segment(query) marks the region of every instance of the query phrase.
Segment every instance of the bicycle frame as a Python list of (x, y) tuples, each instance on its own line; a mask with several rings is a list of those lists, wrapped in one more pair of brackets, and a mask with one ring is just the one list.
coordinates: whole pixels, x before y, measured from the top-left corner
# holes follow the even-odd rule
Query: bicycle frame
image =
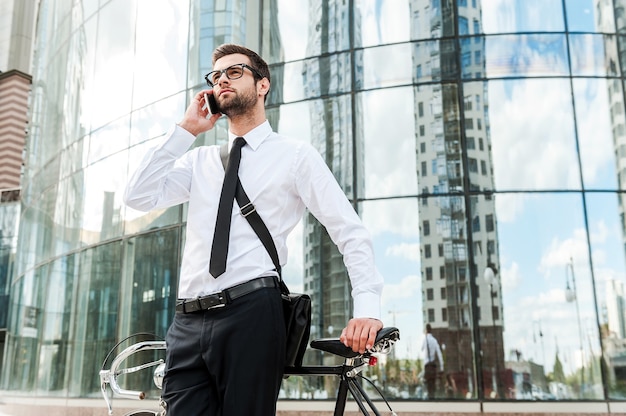
[[(350, 392), (363, 415), (369, 415), (365, 403), (376, 416), (381, 416), (374, 404), (358, 381), (359, 377), (368, 380), (359, 374), (370, 365), (374, 365), (376, 361), (374, 354), (388, 354), (393, 346), (399, 339), (399, 331), (395, 328), (389, 327), (381, 330), (372, 349), (363, 354), (355, 353), (340, 342), (338, 338), (320, 339), (311, 341), (311, 347), (345, 358), (344, 365), (330, 366), (316, 366), (286, 367), (285, 376), (295, 375), (304, 376), (339, 376), (340, 380), (334, 412), (334, 416), (340, 416), (344, 414), (348, 393)], [(145, 392), (120, 388), (118, 381), (119, 376), (154, 367), (153, 382), (161, 390), (165, 365), (162, 359), (127, 368), (121, 368), (122, 363), (131, 356), (142, 351), (157, 350), (166, 350), (165, 341), (143, 341), (131, 345), (118, 354), (112, 361), (109, 370), (103, 368), (99, 373), (101, 384), (101, 390), (108, 409), (108, 414), (112, 416), (112, 397), (117, 396), (142, 400), (146, 398)], [(161, 400), (160, 405), (163, 410), (159, 411), (140, 410), (129, 413), (125, 416), (162, 416), (166, 414), (164, 404)], [(378, 388), (372, 384), (386, 403), (393, 415), (395, 414)], [(111, 388), (112, 396), (108, 394), (107, 385)]]

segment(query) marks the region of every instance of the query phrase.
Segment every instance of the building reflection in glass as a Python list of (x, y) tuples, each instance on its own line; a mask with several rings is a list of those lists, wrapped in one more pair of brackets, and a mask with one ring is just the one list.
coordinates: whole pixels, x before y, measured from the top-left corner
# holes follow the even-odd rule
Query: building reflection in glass
[[(89, 396), (97, 392), (97, 367), (91, 362), (132, 332), (146, 331), (162, 337), (171, 317), (185, 226), (186, 206), (145, 214), (123, 207), (120, 196), (128, 174), (183, 110), (190, 95), (203, 86), (213, 47), (223, 42), (242, 42), (260, 50), (272, 67), (272, 87), (268, 101), (268, 119), (277, 132), (310, 142), (320, 151), (374, 237), (377, 262), (386, 282), (383, 306), (385, 324), (399, 326), (403, 336), (396, 350), (368, 375), (392, 398), (422, 399), (423, 327), (429, 322), (443, 347), (448, 384), (441, 382), (437, 395), (444, 400), (601, 400), (626, 398), (625, 214), (624, 85), (623, 0), (520, 0), (501, 2), (470, 0), (338, 0), (206, 1), (187, 3), (157, 0), (131, 8), (122, 0), (111, 0), (97, 7), (87, 2), (41, 2), (18, 238), (8, 308), (6, 345), (0, 378), (1, 390), (36, 390), (47, 395)], [(349, 282), (339, 253), (315, 218), (308, 215), (289, 241), (290, 258), (284, 276), (292, 289), (308, 291), (314, 298), (313, 337), (337, 335), (352, 312)], [(326, 398), (334, 394), (333, 382), (289, 377), (282, 397)], [(197, 141), (198, 145), (217, 143), (225, 139), (225, 122)], [(565, 297), (575, 273), (577, 307)], [(306, 362), (320, 363), (332, 360), (310, 350)]]

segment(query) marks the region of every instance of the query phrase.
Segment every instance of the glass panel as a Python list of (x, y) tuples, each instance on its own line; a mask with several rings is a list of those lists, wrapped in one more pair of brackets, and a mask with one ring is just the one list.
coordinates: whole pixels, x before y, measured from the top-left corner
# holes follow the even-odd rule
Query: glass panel
[(134, 72), (128, 68), (134, 68), (136, 6), (135, 1), (119, 0), (113, 0), (106, 3), (98, 14), (97, 50), (92, 95), (97, 100), (94, 104), (94, 110), (91, 115), (92, 130), (111, 122), (124, 114), (129, 113), (132, 105), (133, 84)]
[(511, 0), (509, 1), (483, 1), (481, 2), (484, 33), (541, 32), (564, 32), (564, 20), (562, 6), (562, 0)]
[[(457, 68), (456, 64), (441, 56), (440, 50), (448, 50), (446, 47), (452, 45), (447, 41), (423, 41), (412, 43), (412, 59), (413, 83), (427, 83), (433, 81), (437, 81), (441, 80), (442, 74), (442, 66), (445, 68)], [(356, 87), (361, 88), (363, 81), (359, 81)], [(453, 65), (451, 67), (447, 65), (449, 63)]]
[(488, 84), (485, 82), (474, 82), (472, 83), (465, 83), (463, 87), (464, 101), (463, 105), (464, 109), (465, 136), (467, 155), (469, 178), (470, 176), (472, 190), (494, 190), (494, 171), (492, 147), (490, 134), (489, 115), (490, 104), (487, 100), (488, 94)]
[(185, 100), (186, 94), (187, 93), (183, 92), (158, 101), (140, 109), (132, 113), (131, 118), (130, 147), (137, 144), (150, 139), (164, 135), (177, 119), (176, 117), (182, 117), (186, 108), (186, 104)]
[[(399, 2), (395, 0), (357, 0), (355, 3), (354, 13), (355, 29), (355, 47), (364, 47), (394, 43), (409, 41), (409, 27), (410, 21), (407, 17), (411, 16), (411, 8), (415, 2)], [(413, 30), (418, 31), (419, 36), (420, 22), (419, 13), (413, 12)], [(415, 39), (419, 37), (411, 37)]]
[[(499, 255), (491, 257), (491, 262), (499, 265), (496, 275), (502, 296), (504, 328), (505, 371), (496, 379), (513, 400), (554, 399), (602, 399), (602, 392), (599, 365), (599, 337), (591, 276), (582, 200), (580, 194), (561, 194), (528, 195), (516, 194), (496, 194), (494, 224), (497, 228), (497, 239), (494, 244)], [(484, 258), (477, 260), (478, 275), (482, 277), (486, 264)], [(484, 305), (489, 292), (481, 287), (479, 301)], [(475, 244), (489, 245), (491, 234), (487, 233), (482, 241), (475, 239)], [(518, 206), (515, 214), (511, 215), (509, 206)], [(489, 325), (489, 313), (480, 315)], [(489, 388), (491, 382), (488, 377), (485, 381), (485, 391)], [(484, 327), (482, 338), (489, 338)], [(484, 373), (490, 369), (483, 367)]]
[[(610, 71), (612, 75), (616, 75), (616, 67), (611, 68), (610, 62), (607, 58), (617, 57), (617, 53), (615, 47), (614, 37), (598, 35), (569, 35), (572, 66), (572, 75), (577, 76), (606, 76)], [(606, 50), (604, 48), (611, 48)]]
[[(424, 86), (422, 91), (418, 94), (413, 94), (413, 88), (399, 88), (366, 92), (358, 95), (357, 100), (361, 101), (363, 110), (362, 119), (362, 126), (359, 130), (359, 141), (362, 141), (362, 165), (359, 169), (363, 190), (363, 197), (370, 198), (405, 195), (413, 195), (417, 193), (419, 168), (416, 164), (416, 149), (418, 140), (429, 141), (427, 136), (417, 138), (415, 130), (414, 100), (423, 99), (432, 89)], [(389, 120), (393, 120), (393, 134), (390, 134)]]
[[(516, 190), (577, 189), (581, 188), (575, 137), (569, 80), (563, 80), (524, 80), (490, 81), (488, 86), (489, 125), (485, 128), (490, 131), (495, 185), (498, 190)], [(468, 138), (472, 132), (466, 127)]]
[(80, 257), (78, 276), (75, 280), (77, 287), (74, 302), (71, 310), (72, 316), (72, 326), (71, 330), (74, 338), (68, 350), (68, 356), (70, 360), (70, 370), (68, 376), (70, 396), (87, 396), (99, 391), (99, 365), (116, 341), (116, 329), (118, 322), (118, 312), (128, 309), (120, 309), (120, 281), (122, 261), (122, 245), (118, 241), (81, 252)]
[(581, 31), (579, 32), (606, 32), (611, 33), (615, 31), (614, 26), (612, 1), (603, 0), (599, 1), (589, 0), (565, 0), (565, 5), (568, 30), (571, 32)]
[(8, 197), (10, 191), (2, 192), (2, 202), (0, 202), (0, 330), (7, 328), (8, 319), (10, 288), (13, 279), (14, 263), (16, 256), (16, 249), (17, 245), (19, 217), (20, 213), (19, 193), (16, 193), (15, 197), (10, 199)]
[(264, 2), (264, 13), (265, 19), (268, 24), (263, 26), (265, 30), (263, 55), (268, 63), (286, 62), (349, 49), (350, 11), (350, 2), (322, 2), (310, 7), (309, 2), (305, 0), (278, 0), (274, 2)]
[(529, 77), (550, 76), (568, 76), (566, 41), (564, 35), (541, 34), (492, 36), (486, 38), (486, 73), (489, 78), (512, 77), (525, 76)]
[(68, 364), (68, 348), (70, 344), (70, 331), (71, 323), (70, 314), (73, 297), (75, 278), (77, 274), (77, 256), (71, 255), (62, 258), (51, 264), (50, 269), (51, 273), (43, 283), (45, 287), (42, 297), (42, 311), (41, 316), (42, 322), (41, 345), (39, 353), (37, 388), (44, 391), (61, 393), (66, 389), (65, 370)]
[[(138, 2), (137, 21), (134, 61), (133, 110), (183, 90), (186, 86), (188, 27), (189, 10), (186, 3), (172, 0), (155, 0), (148, 2)], [(205, 74), (197, 74), (202, 77)]]
[(88, 164), (92, 164), (106, 157), (129, 147), (130, 124), (130, 116), (125, 116), (91, 133), (89, 140)]
[(368, 89), (401, 85), (407, 85), (412, 83), (413, 77), (414, 66), (411, 61), (412, 55), (412, 45), (406, 42), (405, 44), (393, 45), (356, 51), (355, 58), (356, 62), (361, 66), (357, 66), (356, 83), (358, 89)]
[[(624, 210), (624, 205), (615, 206), (615, 193), (595, 193), (586, 197), (589, 216), (589, 222), (593, 260), (596, 295), (603, 311), (600, 324), (603, 329), (602, 339), (604, 359), (606, 363), (606, 378), (610, 398), (623, 400), (626, 395), (626, 376), (623, 363), (624, 339), (626, 339), (626, 325), (624, 312), (626, 264), (625, 260), (624, 244), (625, 232), (622, 219)], [(594, 325), (596, 321), (590, 321), (589, 326)]]
[(386, 326), (394, 326), (400, 329), (402, 344), (398, 343), (384, 362), (371, 369), (368, 375), (384, 393), (387, 399), (399, 398), (423, 399), (425, 392), (419, 378), (423, 367), (423, 354), (421, 350), (425, 320), (423, 300), (424, 293), (420, 288), (425, 282), (425, 278), (420, 276), (425, 260), (422, 259), (420, 241), (420, 211), (418, 199), (413, 198), (361, 202), (359, 206), (364, 224), (372, 234), (377, 268), (386, 281), (382, 302), (382, 320)]
[(351, 87), (351, 63), (349, 54), (334, 54), (334, 55), (279, 65), (271, 67), (273, 91), (270, 102), (272, 105), (337, 94), (350, 91)]
[(586, 189), (608, 189), (612, 190), (618, 188), (615, 166), (619, 166), (621, 158), (619, 148), (615, 146), (619, 141), (619, 136), (614, 137), (612, 132), (617, 133), (618, 126), (624, 126), (624, 111), (620, 81), (605, 79), (573, 79), (577, 129), (580, 146), (580, 157), (582, 162), (584, 183)]
[(98, 9), (100, 0), (82, 0), (74, 2), (74, 7), (77, 11), (80, 17), (79, 18), (81, 21), (90, 16)]
[[(94, 15), (74, 34), (75, 40), (81, 46), (76, 46), (76, 50), (80, 51), (80, 55), (74, 58), (75, 69), (78, 73), (73, 75), (82, 82), (78, 83), (81, 89), (76, 91), (76, 100), (77, 104), (73, 111), (67, 111), (82, 130), (76, 137), (79, 137), (90, 131), (92, 123), (92, 117), (97, 115), (100, 110), (100, 98), (95, 93), (96, 86), (94, 77), (96, 61), (97, 28), (98, 18)], [(79, 5), (75, 3), (75, 8)]]
[(87, 245), (97, 243), (110, 238), (121, 236), (122, 232), (122, 223), (121, 212), (123, 204), (122, 197), (128, 177), (127, 170), (119, 170), (119, 166), (128, 166), (128, 152), (121, 152), (95, 163), (85, 169), (85, 188), (81, 231), (82, 235), (81, 240)]
[(54, 204), (54, 221), (53, 223), (55, 240), (54, 255), (60, 255), (81, 247), (81, 229), (82, 217), (84, 210), (84, 183), (84, 171), (80, 170), (74, 175), (59, 182)]

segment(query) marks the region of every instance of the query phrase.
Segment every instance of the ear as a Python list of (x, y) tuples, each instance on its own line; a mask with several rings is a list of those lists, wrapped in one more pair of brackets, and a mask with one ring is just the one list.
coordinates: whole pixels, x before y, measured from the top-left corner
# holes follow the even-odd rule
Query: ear
[(257, 82), (257, 92), (259, 95), (264, 96), (268, 94), (270, 87), (270, 83), (268, 79), (267, 78), (263, 78)]

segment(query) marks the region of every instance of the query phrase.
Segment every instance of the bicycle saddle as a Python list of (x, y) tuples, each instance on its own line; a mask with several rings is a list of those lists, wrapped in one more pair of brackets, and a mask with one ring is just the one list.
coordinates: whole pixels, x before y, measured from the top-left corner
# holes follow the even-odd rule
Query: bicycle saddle
[[(338, 338), (323, 338), (310, 341), (310, 346), (315, 349), (321, 350), (327, 352), (346, 358), (353, 358), (362, 355), (345, 346)], [(399, 330), (394, 327), (386, 327), (381, 329), (378, 333), (373, 347), (365, 353), (374, 353), (379, 352), (384, 353), (388, 352), (388, 348), (399, 339)]]

